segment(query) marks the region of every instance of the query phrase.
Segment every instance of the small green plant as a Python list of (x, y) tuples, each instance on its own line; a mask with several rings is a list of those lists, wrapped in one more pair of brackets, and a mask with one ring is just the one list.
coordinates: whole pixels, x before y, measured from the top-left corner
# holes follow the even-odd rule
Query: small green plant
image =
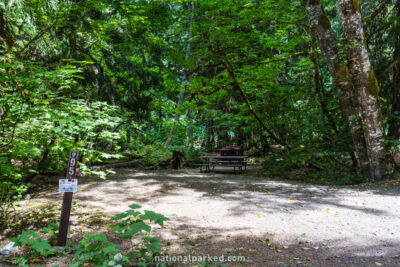
[[(73, 257), (76, 261), (70, 266), (77, 267), (89, 265), (93, 266), (114, 266), (119, 267), (128, 262), (134, 262), (138, 266), (144, 266), (153, 261), (155, 255), (161, 252), (162, 245), (159, 239), (150, 235), (151, 229), (150, 222), (163, 226), (165, 221), (169, 220), (166, 216), (145, 209), (144, 213), (136, 210), (142, 207), (137, 204), (131, 204), (129, 210), (112, 217), (113, 222), (112, 226), (113, 230), (117, 232), (122, 239), (130, 239), (143, 232), (146, 233), (141, 236), (143, 243), (133, 244), (133, 250), (126, 255), (123, 255), (123, 251), (118, 248), (121, 245), (110, 242), (105, 234), (86, 234), (76, 249)], [(13, 263), (22, 266), (30, 266), (26, 264), (33, 263), (49, 256), (53, 256), (61, 252), (52, 248), (50, 244), (55, 244), (57, 237), (57, 232), (59, 227), (59, 223), (50, 223), (48, 226), (42, 229), (41, 233), (50, 236), (46, 240), (36, 232), (31, 230), (25, 231), (17, 238), (12, 239), (16, 246), (20, 246), (29, 250), (25, 255), (14, 260)]]
[(36, 261), (42, 257), (47, 257), (55, 254), (59, 251), (52, 249), (52, 248), (48, 240), (44, 240), (38, 233), (32, 230), (23, 231), (21, 235), (17, 238), (10, 239), (16, 244), (13, 246), (20, 246), (29, 249), (29, 252), (13, 261), (13, 263), (22, 266), (26, 266), (27, 263), (32, 263)]
[[(108, 240), (106, 235), (102, 234), (96, 234), (92, 235), (85, 235), (85, 238), (81, 241), (79, 246), (73, 257), (79, 260), (70, 266), (75, 267), (83, 266), (86, 264), (91, 264), (94, 266), (112, 266), (116, 265), (114, 260), (115, 260), (117, 254), (123, 252), (117, 248), (119, 245), (113, 243)], [(126, 257), (122, 256), (120, 260), (122, 263), (128, 260)]]
[[(50, 222), (47, 227), (43, 228), (41, 232), (41, 233), (46, 234), (50, 235), (49, 236), (48, 240), (47, 240), (50, 244), (55, 245), (58, 237), (59, 222)], [(70, 227), (68, 227), (68, 234), (70, 231)]]
[(117, 248), (120, 246), (108, 240), (106, 235), (102, 234), (87, 235), (81, 242), (73, 257), (78, 260), (71, 266), (76, 267), (84, 266), (86, 264), (92, 264), (96, 266), (118, 266), (129, 261), (133, 261), (139, 266), (146, 266), (146, 263), (151, 262), (156, 254), (161, 252), (162, 245), (159, 239), (150, 235), (151, 227), (147, 222), (152, 222), (162, 226), (168, 218), (160, 214), (147, 210), (142, 213), (136, 210), (142, 207), (137, 204), (131, 204), (129, 210), (113, 217), (112, 220), (114, 221), (113, 230), (117, 232), (122, 239), (130, 239), (142, 232), (146, 233), (142, 238), (144, 244), (133, 244), (133, 250), (125, 256), (122, 255), (122, 251)]
[(148, 234), (142, 237), (145, 246), (136, 244), (137, 249), (129, 254), (128, 253), (129, 258), (139, 260), (143, 260), (147, 262), (151, 261), (156, 254), (161, 252), (162, 245), (159, 239), (150, 235), (151, 230), (151, 226), (146, 223), (147, 221), (153, 222), (163, 227), (165, 221), (169, 221), (169, 218), (155, 212), (147, 210), (144, 211), (144, 214), (136, 210), (142, 207), (137, 204), (133, 204), (129, 206), (130, 210), (117, 215), (111, 219), (117, 222), (114, 227), (114, 230), (118, 232), (121, 238), (126, 239), (131, 239), (135, 235), (143, 231)]

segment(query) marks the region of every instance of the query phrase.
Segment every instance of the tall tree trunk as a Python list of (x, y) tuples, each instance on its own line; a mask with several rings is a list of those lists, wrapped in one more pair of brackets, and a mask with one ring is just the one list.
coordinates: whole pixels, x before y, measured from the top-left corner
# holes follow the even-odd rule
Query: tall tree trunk
[[(191, 41), (192, 35), (192, 24), (193, 16), (194, 2), (191, 2), (190, 5), (191, 12), (192, 12), (189, 16), (188, 37), (186, 48), (185, 57), (185, 61), (188, 61), (191, 50), (190, 39)], [(178, 107), (178, 111), (179, 113), (179, 108), (182, 104), (184, 100), (185, 93), (187, 85), (191, 83), (191, 78), (189, 77), (188, 79), (187, 71), (188, 70), (184, 69), (182, 79), (183, 88), (180, 94), (177, 107)], [(169, 146), (175, 133), (176, 124), (179, 122), (180, 116), (181, 115), (177, 114), (174, 119), (173, 125), (170, 132), (166, 142), (164, 145)]]
[(393, 77), (392, 100), (392, 106), (391, 119), (389, 125), (389, 136), (396, 140), (400, 140), (400, 0), (397, 0), (396, 4), (397, 14), (397, 22), (396, 27), (394, 31), (395, 35), (394, 39), (395, 49), (394, 54)]
[(381, 117), (380, 107), (378, 95), (379, 93), (379, 86), (370, 62), (369, 56), (366, 45), (360, 9), (360, 1), (348, 0), (338, 0), (341, 18), (345, 35), (349, 43), (350, 69), (354, 86), (355, 86), (359, 102), (361, 107), (362, 119), (364, 127), (364, 134), (369, 158), (370, 166), (371, 178), (375, 180), (383, 178), (386, 172), (386, 163), (384, 141), (384, 135)]
[(318, 44), (324, 56), (335, 86), (338, 90), (340, 95), (339, 99), (343, 114), (349, 126), (350, 131), (358, 164), (362, 172), (365, 179), (370, 179), (370, 173), (368, 153), (361, 121), (359, 104), (357, 100), (355, 89), (352, 82), (351, 75), (347, 67), (343, 58), (339, 53), (337, 41), (332, 31), (329, 19), (324, 12), (319, 0), (306, 0), (306, 7), (311, 26), (312, 34), (317, 38)]

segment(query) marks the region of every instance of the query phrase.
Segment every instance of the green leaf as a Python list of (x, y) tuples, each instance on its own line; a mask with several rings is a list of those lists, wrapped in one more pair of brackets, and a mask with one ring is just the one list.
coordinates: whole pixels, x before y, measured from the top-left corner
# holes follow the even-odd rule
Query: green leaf
[(103, 252), (107, 254), (115, 254), (119, 251), (115, 248), (118, 247), (118, 245), (110, 243), (106, 246), (106, 247), (102, 249)]
[(142, 231), (150, 232), (151, 231), (151, 227), (150, 226), (145, 224), (142, 222), (137, 222), (130, 225), (130, 229), (127, 231), (121, 234), (121, 237), (126, 238), (124, 239), (130, 238), (134, 235)]
[(47, 251), (50, 251), (51, 249), (51, 247), (49, 243), (45, 240), (39, 239), (31, 245), (31, 248), (35, 250), (41, 254), (41, 255)]
[(170, 219), (160, 214), (153, 212), (154, 211), (145, 210), (144, 212), (145, 214), (140, 216), (140, 219), (144, 220), (148, 220), (147, 219), (156, 223), (160, 225), (161, 226), (163, 226), (164, 222), (170, 220)]
[(130, 210), (125, 213), (128, 215), (130, 215), (135, 217), (141, 214), (140, 212), (132, 210)]
[(111, 218), (113, 220), (120, 220), (129, 216), (130, 215), (126, 213), (128, 212), (123, 212), (119, 214), (118, 214)]
[(143, 230), (144, 231), (149, 232), (151, 231), (151, 227), (142, 222), (137, 222), (130, 225), (131, 232), (132, 230), (135, 233), (137, 233)]
[(137, 209), (138, 209), (142, 207), (141, 205), (135, 203), (130, 205), (129, 204), (129, 208), (134, 209), (132, 210)]
[(148, 251), (160, 253), (161, 252), (161, 248), (163, 247), (158, 238), (154, 237), (149, 237), (151, 238), (146, 238), (148, 242), (146, 245), (146, 247)]
[(103, 242), (107, 242), (108, 241), (106, 235), (104, 234), (97, 234), (89, 236), (88, 240), (97, 241)]

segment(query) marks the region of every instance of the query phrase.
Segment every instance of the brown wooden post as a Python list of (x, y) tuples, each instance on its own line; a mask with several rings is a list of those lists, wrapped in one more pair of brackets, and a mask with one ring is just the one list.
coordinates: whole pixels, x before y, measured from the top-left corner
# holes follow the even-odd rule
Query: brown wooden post
[[(70, 214), (72, 202), (73, 194), (73, 192), (65, 192), (63, 198), (62, 208), (60, 222), (58, 238), (57, 246), (64, 246), (66, 245), (68, 230)], [(68, 167), (66, 177), (69, 180), (75, 179), (76, 175), (76, 168), (78, 160), (79, 153), (75, 151), (71, 151), (69, 157), (68, 163)]]
[(68, 230), (70, 214), (72, 202), (73, 194), (72, 192), (65, 192), (63, 197), (62, 210), (61, 214), (59, 230), (58, 241), (57, 246), (64, 246), (66, 245)]

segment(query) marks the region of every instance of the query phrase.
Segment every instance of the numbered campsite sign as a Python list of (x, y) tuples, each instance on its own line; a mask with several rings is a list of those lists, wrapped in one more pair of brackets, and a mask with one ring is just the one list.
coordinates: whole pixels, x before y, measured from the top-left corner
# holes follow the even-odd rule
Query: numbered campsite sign
[(60, 222), (58, 239), (57, 246), (64, 246), (66, 245), (68, 229), (73, 193), (77, 191), (78, 180), (76, 178), (76, 170), (78, 159), (79, 153), (75, 151), (71, 151), (69, 156), (68, 163), (68, 168), (66, 174), (66, 179), (59, 179), (59, 192), (64, 192), (62, 208)]
[(76, 171), (79, 153), (75, 151), (71, 151), (69, 157), (68, 162), (68, 166), (67, 170), (66, 179), (60, 179), (59, 182), (59, 192), (65, 193), (66, 192), (77, 192), (78, 187), (78, 181), (79, 180), (75, 179), (76, 175)]

